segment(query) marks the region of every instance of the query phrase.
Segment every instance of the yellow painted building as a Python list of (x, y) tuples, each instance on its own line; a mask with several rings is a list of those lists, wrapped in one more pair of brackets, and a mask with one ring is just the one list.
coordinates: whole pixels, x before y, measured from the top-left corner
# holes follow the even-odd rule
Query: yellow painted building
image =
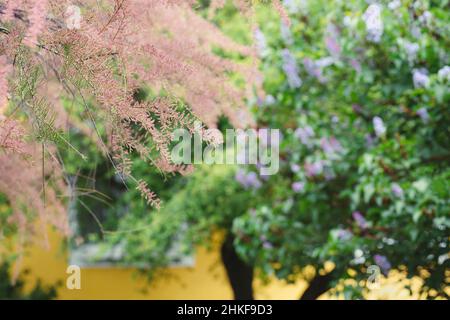
[[(38, 278), (45, 284), (53, 284), (60, 280), (62, 283), (58, 290), (58, 299), (232, 299), (232, 292), (227, 281), (225, 271), (222, 266), (217, 248), (210, 251), (200, 248), (196, 251), (194, 267), (175, 267), (167, 269), (162, 276), (152, 283), (148, 283), (146, 279), (135, 270), (131, 268), (103, 267), (93, 268), (82, 268), (81, 273), (81, 289), (68, 290), (66, 286), (68, 259), (67, 253), (61, 252), (61, 239), (57, 234), (50, 232), (49, 237), (50, 248), (45, 248), (40, 245), (35, 245), (27, 251), (21, 264), (21, 268), (31, 270), (27, 278), (27, 288), (31, 288)], [(257, 299), (297, 299), (305, 288), (307, 283), (300, 281), (295, 284), (286, 284), (280, 281), (274, 281), (269, 285), (263, 285), (256, 280), (255, 285), (255, 295)], [(407, 290), (401, 288), (401, 276), (394, 273), (380, 288), (371, 292), (367, 298), (374, 299), (406, 299), (417, 298), (417, 296), (410, 296)], [(416, 289), (420, 285), (420, 280), (412, 282)]]

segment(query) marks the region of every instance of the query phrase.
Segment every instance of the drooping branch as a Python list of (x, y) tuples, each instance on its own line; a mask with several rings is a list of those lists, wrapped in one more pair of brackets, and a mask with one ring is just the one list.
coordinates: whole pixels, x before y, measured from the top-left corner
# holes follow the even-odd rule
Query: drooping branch
[(315, 300), (330, 289), (331, 289), (331, 283), (334, 277), (333, 271), (324, 275), (317, 274), (312, 280), (309, 284), (308, 288), (306, 289), (300, 298), (300, 300)]

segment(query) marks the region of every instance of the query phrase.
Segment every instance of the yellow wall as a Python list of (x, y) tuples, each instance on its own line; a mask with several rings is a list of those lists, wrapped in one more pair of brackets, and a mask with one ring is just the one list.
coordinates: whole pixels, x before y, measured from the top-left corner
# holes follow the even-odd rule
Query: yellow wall
[[(70, 290), (66, 288), (65, 283), (66, 279), (67, 257), (66, 253), (61, 253), (59, 244), (61, 239), (55, 233), (49, 233), (50, 248), (45, 248), (40, 245), (32, 246), (23, 260), (21, 268), (28, 268), (31, 272), (27, 279), (27, 286), (31, 287), (37, 278), (42, 279), (44, 284), (51, 284), (60, 280), (64, 281), (58, 292), (59, 299), (232, 299), (232, 292), (226, 280), (226, 275), (219, 258), (218, 250), (207, 251), (201, 248), (197, 250), (194, 267), (175, 267), (167, 270), (168, 277), (161, 277), (154, 283), (149, 286), (146, 280), (132, 269), (122, 268), (95, 268), (81, 269), (81, 290)], [(305, 282), (299, 282), (293, 285), (288, 285), (277, 280), (267, 286), (263, 286), (259, 283), (255, 282), (256, 299), (297, 299), (306, 286)], [(371, 294), (369, 298), (400, 298), (404, 299), (411, 298), (406, 290), (399, 290), (398, 275), (390, 278), (389, 283)], [(421, 284), (416, 281), (416, 286)]]

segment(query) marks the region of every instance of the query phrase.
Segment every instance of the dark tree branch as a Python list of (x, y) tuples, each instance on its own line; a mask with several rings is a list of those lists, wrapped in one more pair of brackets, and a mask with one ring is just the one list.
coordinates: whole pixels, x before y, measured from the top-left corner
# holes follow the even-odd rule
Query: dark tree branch
[(233, 290), (235, 300), (253, 300), (253, 289), (252, 285), (253, 279), (253, 267), (246, 264), (237, 254), (233, 246), (234, 238), (230, 235), (226, 237), (226, 238), (221, 248), (221, 255), (222, 261), (225, 267), (230, 284)]
[(333, 279), (334, 274), (332, 272), (325, 275), (323, 275), (317, 274), (312, 280), (309, 284), (308, 288), (306, 289), (300, 298), (300, 300), (315, 300), (321, 295), (328, 291), (331, 287), (331, 283)]

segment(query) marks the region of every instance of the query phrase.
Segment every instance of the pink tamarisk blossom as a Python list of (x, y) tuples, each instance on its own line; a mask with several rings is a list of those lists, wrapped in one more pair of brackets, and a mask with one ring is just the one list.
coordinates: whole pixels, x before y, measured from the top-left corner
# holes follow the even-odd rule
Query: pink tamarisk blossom
[(5, 105), (7, 101), (8, 89), (8, 81), (7, 77), (11, 71), (11, 66), (8, 64), (6, 56), (2, 55), (1, 57), (0, 55), (0, 116), (1, 114), (1, 109), (6, 106)]
[(47, 0), (33, 0), (33, 5), (28, 18), (30, 22), (26, 35), (24, 39), (24, 44), (30, 47), (36, 46), (38, 40), (38, 36), (43, 32), (46, 26), (47, 6), (48, 5)]

